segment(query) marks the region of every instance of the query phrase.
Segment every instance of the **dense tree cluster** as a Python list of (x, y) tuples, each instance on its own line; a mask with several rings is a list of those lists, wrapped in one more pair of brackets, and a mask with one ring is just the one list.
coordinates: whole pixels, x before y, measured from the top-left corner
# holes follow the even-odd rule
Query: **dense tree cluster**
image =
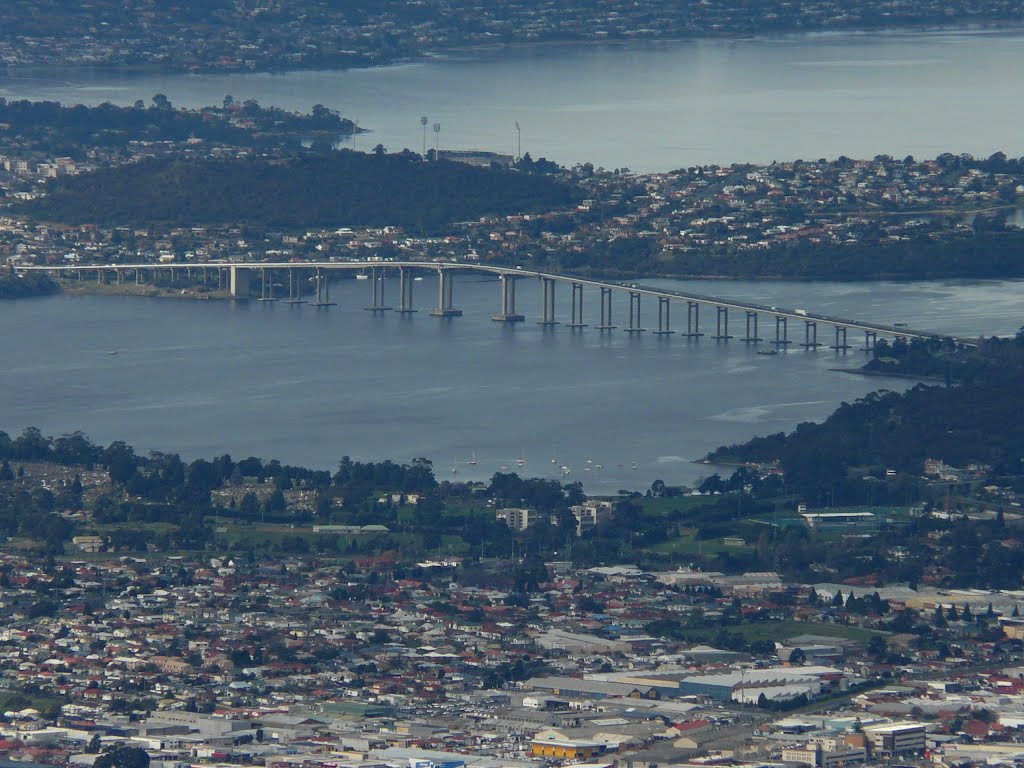
[(260, 159), (205, 160), (154, 160), (52, 181), (47, 196), (27, 204), (22, 210), (38, 219), (74, 224), (187, 226), (233, 224), (290, 229), (317, 227), (398, 225), (413, 231), (432, 231), (451, 222), (487, 215), (537, 211), (568, 205), (578, 199), (578, 190), (546, 176), (475, 167), (450, 161), (423, 162), (414, 153), (368, 155), (348, 150), (321, 155), (276, 161)]
[(261, 107), (254, 99), (236, 103), (231, 96), (225, 97), (223, 106), (176, 110), (164, 94), (155, 94), (148, 105), (140, 99), (132, 106), (120, 106), (104, 103), (97, 106), (67, 105), (51, 101), (6, 100), (0, 97), (0, 140), (54, 155), (81, 159), (89, 148), (121, 149), (131, 142), (184, 142), (191, 139), (242, 147), (285, 146), (297, 150), (303, 137), (330, 136), (333, 140), (356, 131), (354, 123), (322, 105), (315, 105), (309, 113), (295, 113), (274, 107)]
[(12, 299), (53, 294), (59, 291), (59, 286), (53, 279), (43, 273), (33, 273), (19, 274), (3, 273), (0, 277), (0, 299)]
[(742, 445), (721, 447), (709, 455), (710, 460), (781, 461), (788, 487), (814, 504), (822, 499), (860, 503), (864, 500), (864, 475), (885, 468), (919, 476), (924, 459), (938, 457), (957, 467), (975, 463), (991, 465), (996, 474), (1015, 475), (1024, 472), (1024, 423), (1020, 418), (1020, 394), (1024, 389), (1024, 332), (1011, 339), (983, 341), (978, 348), (952, 362), (939, 359), (925, 363), (930, 348), (935, 355), (950, 347), (947, 343), (934, 345), (897, 343), (880, 347), (877, 353), (882, 361), (893, 354), (911, 359), (911, 373), (946, 371), (955, 365), (959, 386), (917, 386), (904, 393), (874, 392), (851, 404), (843, 403), (823, 424), (801, 423), (792, 434), (756, 438)]

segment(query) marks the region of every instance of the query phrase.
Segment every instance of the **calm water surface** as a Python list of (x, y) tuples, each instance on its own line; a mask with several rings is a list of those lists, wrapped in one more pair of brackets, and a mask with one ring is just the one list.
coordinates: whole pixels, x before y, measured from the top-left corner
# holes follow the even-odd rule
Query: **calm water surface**
[[(421, 312), (410, 317), (366, 312), (368, 284), (346, 280), (331, 290), (340, 305), (327, 311), (278, 304), (176, 301), (125, 297), (62, 296), (0, 304), (6, 364), (0, 374), (0, 427), (12, 433), (33, 424), (52, 435), (81, 428), (98, 442), (125, 439), (140, 450), (176, 451), (192, 458), (231, 452), (330, 469), (343, 454), (363, 459), (431, 457), (440, 477), (485, 478), (526, 458), (525, 473), (556, 477), (562, 464), (593, 493), (647, 487), (654, 479), (688, 483), (712, 470), (690, 462), (714, 447), (823, 418), (842, 400), (852, 400), (877, 387), (903, 389), (907, 381), (864, 378), (829, 370), (862, 362), (864, 354), (794, 349), (775, 357), (761, 356), (741, 341), (698, 340), (538, 327), (536, 287), (524, 282), (518, 296), (529, 321), (511, 328), (489, 321), (498, 304), (498, 284), (464, 276), (456, 282), (455, 298), (465, 317), (444, 321)], [(966, 334), (1014, 332), (1024, 321), (1024, 282), (836, 284), (664, 281), (665, 286), (879, 320)], [(416, 285), (418, 307), (432, 306), (435, 282), (430, 278)], [(589, 323), (598, 301), (588, 293), (585, 299)], [(645, 325), (651, 327), (653, 306), (644, 306)], [(619, 323), (625, 315), (624, 301), (613, 309)], [(558, 312), (568, 313), (562, 292)]]
[[(509, 328), (489, 322), (498, 302), (497, 285), (465, 276), (456, 284), (456, 302), (467, 314), (455, 320), (366, 313), (366, 285), (352, 281), (336, 286), (339, 307), (326, 311), (275, 305), (72, 296), (0, 303), (5, 365), (0, 372), (0, 428), (14, 432), (33, 424), (53, 435), (80, 428), (102, 443), (124, 438), (141, 450), (177, 451), (190, 458), (229, 452), (329, 468), (344, 454), (363, 459), (432, 457), (440, 477), (485, 478), (525, 457), (527, 473), (555, 476), (563, 464), (594, 493), (645, 487), (655, 479), (688, 483), (710, 469), (690, 462), (716, 446), (823, 418), (838, 404), (878, 387), (905, 388), (907, 381), (862, 378), (829, 370), (862, 362), (864, 354), (793, 349), (776, 357), (760, 356), (744, 343), (539, 328), (533, 321)], [(104, 73), (7, 72), (0, 76), (0, 97), (127, 103), (162, 92), (184, 107), (219, 103), (225, 94), (296, 110), (323, 102), (373, 130), (356, 147), (421, 148), (420, 114), (442, 124), (440, 146), (515, 151), (515, 120), (522, 125), (522, 150), (559, 160), (650, 171), (703, 163), (887, 154), (933, 156), (944, 151), (1022, 155), (1019, 126), (1024, 123), (1024, 101), (1015, 97), (1024, 78), (1024, 33), (871, 34), (631, 45), (520, 48), (362, 71), (240, 75), (116, 76)], [(701, 292), (964, 335), (1014, 333), (1024, 322), (1024, 281), (853, 284), (768, 282), (665, 283)], [(427, 309), (435, 293), (432, 281), (417, 284), (418, 304)], [(537, 297), (524, 283), (520, 307), (535, 318)]]
[(510, 153), (516, 149), (515, 120), (522, 126), (522, 150), (567, 164), (581, 162), (644, 171), (665, 170), (699, 163), (766, 162), (799, 158), (872, 157), (878, 154), (932, 156), (948, 151), (986, 156), (1000, 149), (1015, 157), (1022, 153), (1019, 126), (1024, 123), (1024, 101), (1016, 97), (1024, 77), (1024, 31), (999, 32), (888, 33), (796, 36), (783, 38), (501, 49), (420, 63), (345, 72), (294, 72), (282, 74), (118, 76), (105, 73), (24, 71), (0, 75), (0, 97), (45, 98), (68, 102), (129, 104), (162, 92), (180, 107), (219, 104), (224, 95), (305, 111), (318, 102), (337, 109), (373, 132), (356, 140), (364, 151), (379, 142), (392, 149), (422, 149), (420, 114), (441, 125), (441, 148), (481, 148)]

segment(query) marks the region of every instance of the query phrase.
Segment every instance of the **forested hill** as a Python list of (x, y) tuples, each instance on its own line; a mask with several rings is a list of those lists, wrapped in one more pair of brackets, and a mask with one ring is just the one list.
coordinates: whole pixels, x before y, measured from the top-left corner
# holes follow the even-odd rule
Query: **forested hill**
[(501, 169), (479, 168), (449, 161), (423, 162), (415, 154), (375, 155), (343, 151), (283, 160), (251, 159), (209, 160), (153, 160), (51, 181), (47, 196), (24, 205), (23, 211), (36, 219), (69, 224), (182, 226), (232, 224), (288, 230), (310, 227), (367, 226), (399, 225), (411, 232), (429, 232), (454, 221), (494, 215), (550, 210), (572, 204), (581, 197), (575, 188), (547, 177)]
[(920, 474), (925, 458), (940, 458), (958, 468), (973, 463), (989, 464), (998, 475), (1024, 475), (1024, 422), (1021, 418), (1021, 394), (1024, 390), (1024, 330), (1013, 339), (991, 339), (983, 341), (967, 362), (957, 364), (968, 368), (959, 386), (917, 386), (905, 393), (881, 392), (871, 394), (851, 404), (843, 403), (824, 423), (801, 423), (793, 433), (754, 438), (745, 444), (721, 447), (707, 456), (712, 461), (764, 462), (778, 460), (785, 471), (787, 486), (813, 503), (832, 496), (836, 502), (862, 499), (862, 477), (889, 468), (915, 476)]

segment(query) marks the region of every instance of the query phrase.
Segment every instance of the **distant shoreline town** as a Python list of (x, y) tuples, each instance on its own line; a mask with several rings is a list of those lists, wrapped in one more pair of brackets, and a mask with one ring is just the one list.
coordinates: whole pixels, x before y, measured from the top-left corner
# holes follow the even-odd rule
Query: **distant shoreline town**
[(805, 32), (999, 28), (1024, 22), (1024, 8), (1010, 0), (957, 0), (941, 3), (919, 0), (893, 4), (887, 0), (768, 2), (755, 10), (738, 0), (691, 3), (656, 0), (641, 4), (608, 4), (584, 0), (562, 3), (546, 0), (480, 5), (461, 0), (434, 0), (415, 4), (386, 0), (367, 8), (336, 7), (310, 0), (283, 5), (268, 3), (253, 8), (217, 2), (197, 4), (184, 14), (171, 4), (152, 0), (128, 15), (120, 2), (101, 0), (84, 5), (12, 0), (0, 6), (0, 65), (14, 68), (39, 66), (85, 67), (154, 72), (235, 72), (368, 67), (420, 59), (438, 53), (505, 44), (640, 41), (709, 37), (733, 39), (754, 36)]
[[(171, 262), (200, 266), (213, 261), (422, 260), (439, 259), (506, 265), (616, 279), (639, 277), (875, 280), (891, 279), (1015, 277), (1024, 275), (1024, 263), (1016, 257), (1024, 243), (1024, 162), (999, 151), (985, 158), (946, 152), (933, 159), (887, 156), (699, 166), (646, 174), (596, 168), (588, 162), (566, 169), (546, 159), (471, 152), (390, 152), (380, 144), (369, 154), (333, 150), (339, 140), (358, 130), (353, 122), (319, 104), (307, 115), (227, 98), (218, 106), (177, 110), (162, 93), (130, 106), (62, 106), (54, 102), (0, 101), (0, 199), (0, 255), (10, 266)], [(303, 195), (308, 189), (331, 190), (310, 200)]]

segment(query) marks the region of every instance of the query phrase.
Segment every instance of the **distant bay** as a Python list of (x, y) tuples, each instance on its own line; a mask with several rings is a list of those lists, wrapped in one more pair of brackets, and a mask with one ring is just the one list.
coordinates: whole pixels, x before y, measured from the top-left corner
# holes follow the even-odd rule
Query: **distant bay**
[(1024, 124), (1024, 101), (1016, 97), (1024, 76), (1024, 31), (887, 32), (856, 34), (816, 34), (753, 39), (517, 47), (475, 51), (416, 63), (360, 70), (217, 75), (122, 75), (93, 71), (11, 70), (0, 74), (0, 96), (91, 103), (110, 101), (124, 104), (162, 92), (180, 107), (220, 103), (225, 94), (301, 111), (323, 102), (373, 131), (356, 139), (356, 148), (423, 149), (420, 115), (428, 116), (427, 146), (434, 146), (433, 122), (440, 123), (439, 143), (442, 148), (478, 148), (510, 153), (516, 151), (515, 121), (521, 123), (522, 150), (567, 164), (590, 161), (599, 166), (651, 172), (702, 163), (761, 162), (819, 157), (932, 156), (948, 151), (986, 156), (1000, 149), (1013, 157), (1024, 153), (1018, 126)]

